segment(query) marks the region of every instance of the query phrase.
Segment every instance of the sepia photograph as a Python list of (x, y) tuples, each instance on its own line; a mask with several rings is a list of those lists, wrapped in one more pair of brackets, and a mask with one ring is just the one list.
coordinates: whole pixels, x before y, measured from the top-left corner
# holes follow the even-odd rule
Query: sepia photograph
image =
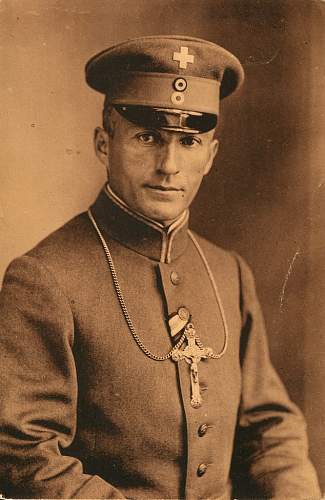
[(48, 499), (321, 500), (325, 495), (325, 0), (0, 0), (1, 123), (0, 183), (0, 499)]

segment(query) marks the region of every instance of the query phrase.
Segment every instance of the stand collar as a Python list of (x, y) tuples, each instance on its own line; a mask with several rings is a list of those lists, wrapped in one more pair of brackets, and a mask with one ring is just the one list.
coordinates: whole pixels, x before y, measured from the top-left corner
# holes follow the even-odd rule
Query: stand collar
[(116, 240), (125, 246), (149, 258), (165, 263), (169, 263), (181, 255), (184, 251), (188, 242), (188, 235), (187, 235), (189, 212), (187, 210), (169, 226), (165, 227), (161, 224), (131, 210), (107, 185), (102, 189), (93, 205), (91, 207), (91, 211), (95, 219), (101, 230), (105, 232), (107, 236)]

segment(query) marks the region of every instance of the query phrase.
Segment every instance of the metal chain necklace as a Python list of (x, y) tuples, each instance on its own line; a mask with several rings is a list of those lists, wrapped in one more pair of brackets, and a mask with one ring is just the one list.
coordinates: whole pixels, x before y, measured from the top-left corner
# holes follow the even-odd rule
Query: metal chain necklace
[[(223, 323), (224, 331), (224, 343), (220, 352), (215, 354), (212, 349), (208, 347), (204, 347), (197, 335), (193, 325), (190, 321), (185, 325), (184, 330), (178, 342), (172, 348), (169, 352), (164, 355), (158, 355), (153, 353), (144, 345), (136, 331), (126, 305), (124, 298), (118, 279), (112, 256), (105, 240), (90, 210), (88, 210), (88, 215), (96, 231), (104, 249), (118, 300), (128, 327), (135, 341), (144, 354), (149, 358), (156, 361), (164, 361), (170, 358), (177, 363), (184, 360), (189, 364), (190, 368), (191, 398), (190, 403), (193, 408), (199, 408), (203, 402), (200, 389), (198, 370), (198, 363), (203, 359), (211, 358), (218, 359), (222, 357), (226, 351), (228, 343), (228, 330), (221, 301), (213, 275), (201, 248), (192, 233), (188, 231), (189, 235), (193, 242), (203, 262), (212, 285)], [(187, 344), (183, 349), (182, 344), (186, 340)]]
[[(126, 305), (124, 297), (119, 282), (111, 253), (107, 244), (89, 208), (88, 215), (99, 238), (103, 247), (111, 274), (113, 283), (120, 306), (129, 329), (136, 343), (146, 356), (155, 361), (164, 361), (170, 358), (179, 358), (180, 348), (186, 338), (192, 338), (194, 329), (192, 323), (187, 324), (179, 340), (172, 348), (169, 352), (163, 355), (158, 355), (153, 353), (144, 345), (136, 331)], [(194, 337), (195, 342), (201, 350), (209, 349), (208, 357), (219, 359), (225, 354), (228, 344), (228, 329), (223, 308), (217, 287), (213, 275), (203, 252), (191, 231), (187, 231), (196, 248), (202, 260), (205, 267), (212, 286), (221, 316), (223, 324), (224, 334), (224, 343), (219, 353), (214, 354), (210, 348), (205, 348), (195, 333)]]

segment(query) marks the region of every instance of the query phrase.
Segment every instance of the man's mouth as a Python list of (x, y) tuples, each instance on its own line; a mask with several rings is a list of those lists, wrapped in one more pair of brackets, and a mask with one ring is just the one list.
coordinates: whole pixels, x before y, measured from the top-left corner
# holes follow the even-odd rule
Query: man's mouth
[(150, 185), (148, 184), (145, 186), (151, 189), (168, 192), (169, 191), (183, 191), (183, 188), (180, 188), (172, 186), (156, 185)]

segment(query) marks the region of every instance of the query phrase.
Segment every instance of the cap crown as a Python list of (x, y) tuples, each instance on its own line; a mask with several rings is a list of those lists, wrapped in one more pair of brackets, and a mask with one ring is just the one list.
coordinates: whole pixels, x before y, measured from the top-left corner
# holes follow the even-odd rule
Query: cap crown
[(135, 105), (166, 108), (175, 108), (188, 111), (218, 114), (219, 108), (219, 100), (231, 94), (242, 82), (244, 78), (244, 71), (238, 59), (232, 54), (223, 48), (209, 41), (185, 36), (149, 36), (126, 41), (105, 50), (91, 58), (86, 66), (86, 80), (91, 87), (107, 96), (107, 100), (113, 104), (124, 105)]

